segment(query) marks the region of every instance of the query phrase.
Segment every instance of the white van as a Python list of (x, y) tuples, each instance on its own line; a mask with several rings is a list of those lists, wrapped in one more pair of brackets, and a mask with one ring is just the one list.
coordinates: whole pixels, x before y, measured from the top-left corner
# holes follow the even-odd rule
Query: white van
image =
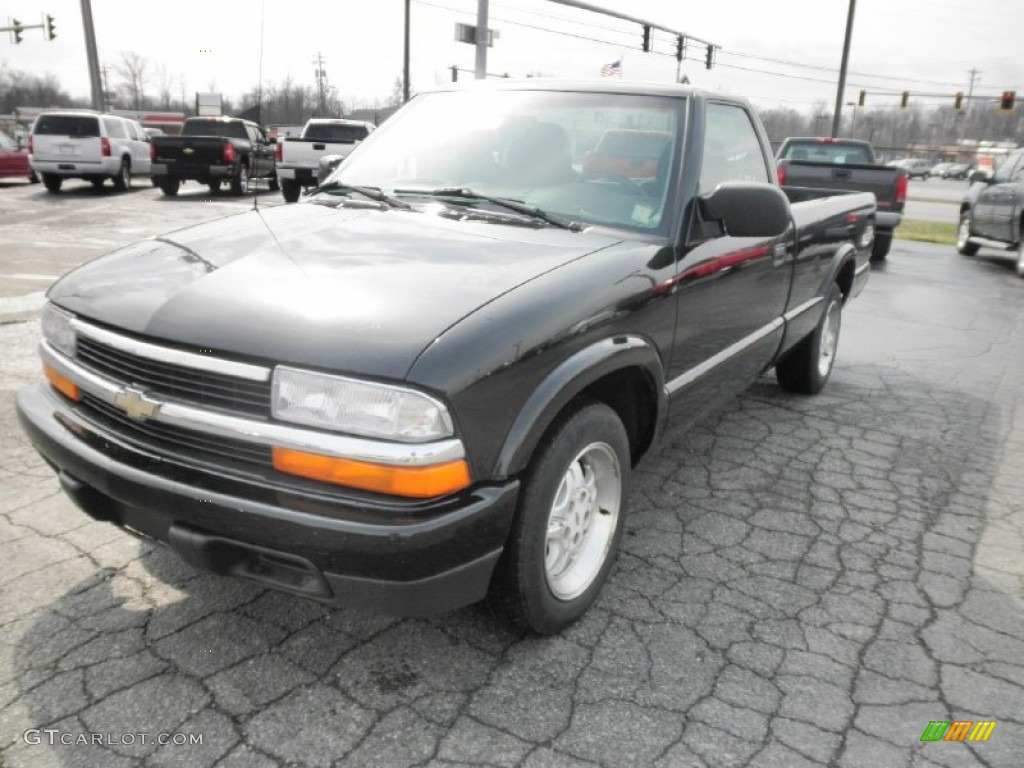
[(83, 110), (62, 110), (43, 113), (35, 121), (29, 141), (30, 164), (50, 192), (59, 192), (64, 178), (81, 178), (89, 181), (98, 189), (109, 177), (113, 182), (115, 189), (124, 190), (130, 187), (132, 175), (150, 175), (150, 139), (139, 123), (123, 117)]

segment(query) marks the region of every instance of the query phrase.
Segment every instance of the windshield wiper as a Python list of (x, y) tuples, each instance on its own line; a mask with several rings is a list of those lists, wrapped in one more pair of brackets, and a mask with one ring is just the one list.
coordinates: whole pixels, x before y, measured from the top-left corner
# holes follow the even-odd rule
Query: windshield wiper
[(532, 205), (513, 199), (486, 195), (464, 187), (445, 187), (432, 190), (396, 190), (396, 193), (405, 193), (425, 195), (435, 197), (455, 197), (468, 200), (478, 200), (492, 203), (511, 211), (538, 219), (557, 227), (576, 232), (583, 230), (583, 225), (576, 221), (551, 213)]
[(307, 195), (314, 195), (324, 192), (338, 191), (347, 192), (354, 192), (377, 202), (385, 203), (389, 206), (406, 210), (412, 210), (412, 205), (396, 197), (387, 194), (377, 187), (350, 185), (335, 181), (330, 181), (308, 190)]

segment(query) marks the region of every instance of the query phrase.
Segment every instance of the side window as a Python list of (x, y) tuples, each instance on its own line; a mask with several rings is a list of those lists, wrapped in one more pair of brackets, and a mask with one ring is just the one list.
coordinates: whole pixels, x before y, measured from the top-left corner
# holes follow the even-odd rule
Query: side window
[(708, 103), (705, 124), (705, 140), (700, 182), (701, 192), (708, 192), (720, 183), (728, 181), (745, 181), (768, 182), (770, 178), (763, 150), (747, 111), (737, 105)]
[(995, 174), (994, 181), (1004, 183), (1009, 181), (1015, 177), (1015, 172), (1022, 165), (1021, 158), (1024, 153), (1016, 152), (1007, 157), (1007, 159), (1000, 164)]
[(113, 138), (126, 138), (126, 133), (124, 124), (119, 118), (104, 118), (104, 123), (108, 137)]
[(248, 137), (249, 141), (255, 144), (259, 142), (259, 136), (257, 131), (254, 127), (249, 125), (245, 125), (246, 132)]
[(1024, 182), (1024, 153), (1019, 153), (1017, 162), (1012, 171), (1011, 181), (1016, 182)]

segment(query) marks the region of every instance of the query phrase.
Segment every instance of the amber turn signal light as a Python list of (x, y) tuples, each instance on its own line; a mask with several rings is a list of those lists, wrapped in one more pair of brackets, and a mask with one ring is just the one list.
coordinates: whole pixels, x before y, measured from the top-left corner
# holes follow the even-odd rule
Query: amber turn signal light
[(349, 487), (386, 494), (415, 498), (428, 498), (441, 496), (466, 487), (471, 483), (468, 467), (464, 459), (435, 465), (412, 467), (402, 467), (370, 463), (309, 453), (274, 446), (272, 453), (274, 469), (282, 472)]
[(75, 401), (79, 401), (81, 397), (78, 386), (71, 380), (57, 372), (53, 367), (46, 363), (43, 363), (43, 371), (45, 376), (52, 386), (67, 397)]

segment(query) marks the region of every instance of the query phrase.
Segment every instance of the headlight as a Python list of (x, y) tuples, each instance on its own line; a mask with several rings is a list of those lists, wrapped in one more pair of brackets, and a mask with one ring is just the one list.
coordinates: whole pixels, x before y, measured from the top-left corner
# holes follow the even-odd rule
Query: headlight
[(49, 302), (43, 307), (41, 322), (43, 337), (48, 342), (56, 349), (68, 357), (74, 357), (76, 346), (76, 336), (71, 324), (72, 316)]
[(279, 366), (274, 371), (272, 393), (272, 414), (276, 419), (371, 437), (409, 442), (422, 442), (451, 436), (453, 432), (451, 419), (444, 405), (428, 395), (406, 388), (355, 380), (344, 377), (315, 373)]

